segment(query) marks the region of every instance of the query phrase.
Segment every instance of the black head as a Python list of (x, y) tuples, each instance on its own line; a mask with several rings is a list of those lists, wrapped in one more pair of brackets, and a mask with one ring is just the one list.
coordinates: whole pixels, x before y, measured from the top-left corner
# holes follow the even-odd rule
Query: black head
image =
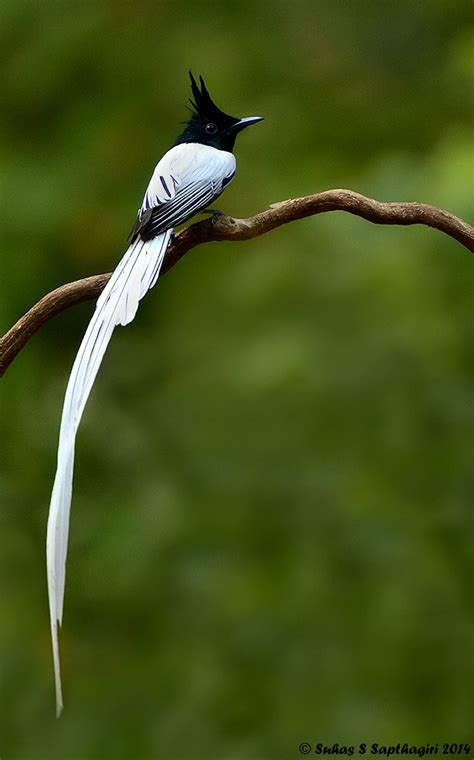
[(191, 80), (193, 99), (190, 99), (192, 114), (186, 123), (186, 127), (176, 140), (175, 145), (183, 143), (196, 142), (214, 147), (223, 150), (232, 151), (237, 134), (243, 129), (262, 120), (262, 117), (248, 117), (241, 119), (229, 115), (220, 110), (211, 98), (202, 77), (200, 77), (200, 89), (191, 72), (189, 72)]

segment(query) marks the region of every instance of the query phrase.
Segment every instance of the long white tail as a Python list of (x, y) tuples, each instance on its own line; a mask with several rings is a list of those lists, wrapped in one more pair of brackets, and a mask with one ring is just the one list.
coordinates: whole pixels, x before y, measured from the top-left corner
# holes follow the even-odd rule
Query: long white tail
[(47, 530), (47, 574), (56, 694), (56, 710), (58, 718), (63, 708), (58, 639), (58, 624), (62, 625), (62, 620), (69, 521), (72, 492), (75, 438), (84, 408), (115, 326), (128, 324), (135, 316), (140, 299), (156, 283), (172, 231), (170, 230), (145, 243), (139, 239), (131, 245), (119, 263), (106, 287), (97, 301), (96, 308), (76, 356), (67, 386), (61, 421), (56, 474), (51, 499)]

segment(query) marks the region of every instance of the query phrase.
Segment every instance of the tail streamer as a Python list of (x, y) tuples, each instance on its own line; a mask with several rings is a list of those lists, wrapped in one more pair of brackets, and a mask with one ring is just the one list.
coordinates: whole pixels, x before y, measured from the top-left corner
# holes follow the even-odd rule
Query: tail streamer
[(89, 324), (75, 359), (67, 386), (61, 421), (56, 474), (51, 499), (47, 530), (47, 575), (56, 696), (56, 711), (58, 718), (63, 707), (58, 637), (58, 625), (62, 624), (65, 576), (74, 463), (75, 438), (86, 403), (112, 334), (116, 326), (129, 324), (134, 318), (140, 301), (149, 289), (156, 283), (171, 235), (173, 230), (169, 230), (146, 242), (139, 238), (129, 247), (113, 273), (107, 285), (97, 301), (95, 312)]

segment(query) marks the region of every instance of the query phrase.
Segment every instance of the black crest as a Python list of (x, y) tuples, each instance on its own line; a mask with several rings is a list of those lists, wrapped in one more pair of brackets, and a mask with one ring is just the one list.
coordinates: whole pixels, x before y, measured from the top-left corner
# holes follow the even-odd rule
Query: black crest
[(202, 76), (199, 77), (201, 89), (198, 85), (191, 71), (189, 73), (191, 81), (193, 99), (188, 99), (194, 110), (195, 115), (211, 122), (216, 122), (222, 125), (226, 123), (231, 124), (237, 122), (238, 118), (229, 115), (222, 111), (212, 100)]
[(227, 151), (232, 151), (238, 133), (251, 124), (262, 119), (258, 117), (248, 117), (243, 120), (225, 113), (213, 102), (202, 76), (199, 77), (199, 86), (190, 70), (190, 75), (193, 98), (189, 100), (192, 107), (191, 116), (185, 123), (185, 128), (173, 145), (185, 143), (198, 143)]

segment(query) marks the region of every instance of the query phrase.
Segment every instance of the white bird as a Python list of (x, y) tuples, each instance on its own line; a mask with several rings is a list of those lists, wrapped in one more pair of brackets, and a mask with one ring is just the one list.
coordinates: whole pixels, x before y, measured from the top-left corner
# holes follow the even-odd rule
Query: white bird
[(157, 280), (174, 227), (188, 220), (215, 200), (234, 176), (236, 163), (232, 152), (237, 133), (246, 127), (259, 121), (261, 117), (236, 118), (223, 113), (213, 102), (201, 76), (200, 89), (190, 72), (193, 97), (192, 114), (174, 145), (159, 161), (152, 175), (130, 237), (130, 245), (99, 298), (93, 315), (76, 356), (68, 382), (61, 419), (56, 473), (51, 499), (47, 530), (47, 574), (56, 697), (56, 711), (58, 718), (63, 707), (58, 635), (58, 624), (62, 625), (66, 562), (76, 434), (88, 397), (114, 329), (118, 325), (126, 325), (134, 319), (140, 301)]

